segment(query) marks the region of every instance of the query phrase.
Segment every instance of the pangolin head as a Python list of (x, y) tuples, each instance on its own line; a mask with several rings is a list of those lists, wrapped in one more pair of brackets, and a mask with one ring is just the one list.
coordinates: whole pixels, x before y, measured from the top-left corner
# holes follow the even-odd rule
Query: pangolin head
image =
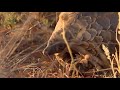
[(58, 53), (65, 49), (66, 47), (66, 45), (63, 39), (63, 30), (65, 30), (65, 36), (68, 42), (72, 40), (74, 37), (76, 33), (77, 35), (78, 31), (79, 30), (80, 30), (84, 28), (86, 24), (87, 23), (82, 22), (82, 23), (76, 21), (78, 21), (77, 18), (79, 14), (78, 12), (63, 12), (59, 15), (59, 19), (56, 25), (55, 29), (52, 34), (49, 40), (48, 41), (46, 48), (43, 50), (43, 54), (54, 55), (52, 54)]

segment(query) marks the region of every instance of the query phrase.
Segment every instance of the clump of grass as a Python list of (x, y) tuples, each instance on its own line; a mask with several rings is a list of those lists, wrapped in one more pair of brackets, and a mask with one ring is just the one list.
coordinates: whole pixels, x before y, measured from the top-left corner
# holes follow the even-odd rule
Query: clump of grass
[[(0, 12), (0, 26), (8, 29), (14, 29), (16, 25), (22, 22), (25, 22), (26, 19), (29, 13), (30, 12)], [(49, 13), (51, 12), (39, 12), (39, 21), (45, 25), (49, 27), (50, 26), (52, 25), (56, 22), (55, 19), (56, 21), (55, 17), (56, 13), (54, 12)]]
[(113, 61), (114, 61), (114, 57), (113, 60), (110, 55), (110, 51), (109, 51), (108, 47), (107, 47), (103, 44), (102, 43), (102, 48), (104, 51), (105, 55), (106, 55), (108, 60), (109, 60), (111, 68), (113, 75), (114, 78), (116, 78), (116, 74)]
[(56, 12), (40, 12), (39, 15), (39, 19), (42, 23), (48, 27), (53, 26), (54, 23), (56, 23), (56, 17), (55, 19), (56, 15)]
[(26, 13), (22, 13), (12, 12), (0, 12), (0, 18), (1, 16), (0, 25), (3, 27), (9, 29), (13, 29), (15, 25), (19, 23), (19, 21), (20, 23), (24, 15), (26, 15)]

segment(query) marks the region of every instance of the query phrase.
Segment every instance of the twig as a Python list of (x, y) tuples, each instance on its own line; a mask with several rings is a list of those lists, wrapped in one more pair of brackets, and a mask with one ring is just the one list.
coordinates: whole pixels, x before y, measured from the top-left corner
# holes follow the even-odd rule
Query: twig
[(70, 47), (68, 42), (67, 41), (65, 34), (65, 30), (64, 21), (63, 22), (63, 37), (64, 41), (66, 44), (71, 58), (71, 63), (70, 70), (72, 68), (74, 60), (72, 53), (72, 51)]

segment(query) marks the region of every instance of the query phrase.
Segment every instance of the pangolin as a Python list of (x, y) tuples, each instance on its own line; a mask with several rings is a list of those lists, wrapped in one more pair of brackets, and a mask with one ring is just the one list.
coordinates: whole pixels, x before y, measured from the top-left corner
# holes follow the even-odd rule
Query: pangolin
[[(95, 60), (99, 61), (100, 60), (96, 58), (100, 56), (102, 60), (107, 59), (103, 53), (102, 55), (102, 50), (100, 49), (102, 44), (106, 45), (110, 50), (111, 53), (114, 53), (115, 51), (115, 47), (117, 43), (116, 40), (116, 30), (118, 23), (118, 13), (116, 12), (63, 12), (59, 15), (59, 19), (56, 25), (55, 29), (52, 34), (48, 41), (46, 48), (43, 51), (44, 54), (53, 55), (53, 54), (63, 52), (66, 47), (66, 45), (63, 38), (63, 30), (65, 31), (65, 35), (68, 42), (72, 50), (74, 50), (78, 52), (80, 52), (85, 55), (86, 55), (86, 53), (93, 56), (93, 58), (92, 59), (95, 63)], [(95, 48), (95, 49), (91, 55), (91, 53), (90, 49)], [(96, 53), (94, 52), (97, 51), (97, 56)], [(80, 48), (76, 48), (79, 47), (80, 45)], [(94, 56), (94, 55), (96, 56), (95, 58)], [(101, 64), (101, 62), (98, 63)], [(105, 63), (107, 63), (106, 61)], [(83, 51), (80, 51), (81, 50)]]
[(63, 39), (62, 35), (63, 31), (63, 21), (64, 23), (64, 29), (66, 33), (66, 37), (68, 41), (68, 42), (72, 42), (73, 39), (79, 41), (79, 42), (83, 41), (87, 42), (88, 41), (94, 41), (101, 44), (102, 42), (105, 43), (116, 43), (115, 36), (116, 28), (118, 24), (118, 16), (117, 12), (62, 12), (59, 16), (59, 21), (58, 21), (54, 31), (53, 32), (49, 40), (48, 41), (46, 48), (43, 51), (43, 52), (48, 54), (51, 55), (55, 53), (57, 53), (63, 50), (66, 46)]

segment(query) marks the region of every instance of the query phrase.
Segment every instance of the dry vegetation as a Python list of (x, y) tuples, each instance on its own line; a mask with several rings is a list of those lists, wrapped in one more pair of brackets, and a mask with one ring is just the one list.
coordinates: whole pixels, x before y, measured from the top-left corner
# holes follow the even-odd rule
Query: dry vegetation
[[(52, 57), (43, 55), (42, 52), (46, 44), (46, 43), (53, 31), (55, 26), (58, 19), (59, 13), (55, 12), (44, 12), (36, 13), (38, 12), (33, 13), (23, 12), (1, 12), (0, 15), (0, 77), (8, 77), (27, 78), (114, 78), (119, 77), (120, 73), (120, 53), (116, 53), (120, 51), (120, 43), (116, 36), (116, 39), (119, 45), (119, 51), (116, 49), (115, 55), (114, 53), (111, 58), (108, 48), (103, 45), (103, 49), (108, 59), (109, 59), (111, 68), (104, 69), (100, 70), (95, 70), (97, 71), (91, 70), (89, 71), (84, 73), (84, 74), (72, 67), (74, 67), (74, 66), (72, 62), (69, 64), (65, 62), (60, 58), (56, 55)], [(63, 32), (63, 37), (67, 45), (67, 47), (69, 51), (70, 54), (71, 52), (70, 48), (65, 38), (64, 34)], [(116, 34), (116, 35), (120, 34), (118, 30)], [(39, 17), (35, 16), (35, 15), (39, 14)], [(73, 59), (72, 53), (71, 55), (71, 59)], [(71, 73), (71, 69), (73, 70), (72, 75)]]

